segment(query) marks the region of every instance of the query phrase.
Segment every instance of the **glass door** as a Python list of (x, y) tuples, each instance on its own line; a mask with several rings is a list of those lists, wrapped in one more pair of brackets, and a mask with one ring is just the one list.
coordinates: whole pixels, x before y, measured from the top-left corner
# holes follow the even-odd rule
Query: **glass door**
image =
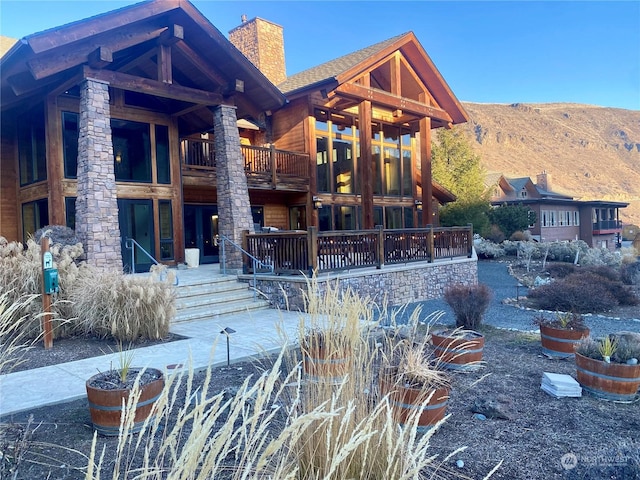
[[(155, 258), (155, 249), (153, 217), (153, 206), (151, 200), (140, 200), (118, 199), (119, 219), (119, 225), (122, 245), (123, 267), (125, 272), (145, 272), (149, 270), (153, 262), (141, 249), (142, 248), (150, 255)], [(127, 247), (127, 239), (133, 239), (138, 245), (133, 244), (133, 250)]]
[(218, 223), (218, 214), (216, 205), (185, 205), (184, 210), (184, 218), (185, 248), (198, 248), (200, 251), (200, 263), (217, 263), (219, 260), (219, 249), (218, 242), (219, 238)]

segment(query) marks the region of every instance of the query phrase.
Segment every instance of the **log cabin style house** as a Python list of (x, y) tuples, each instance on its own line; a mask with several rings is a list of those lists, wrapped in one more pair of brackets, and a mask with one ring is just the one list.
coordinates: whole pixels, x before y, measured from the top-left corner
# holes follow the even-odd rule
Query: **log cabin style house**
[(171, 265), (184, 261), (185, 248), (199, 248), (201, 263), (218, 261), (218, 233), (239, 242), (243, 232), (269, 226), (287, 230), (304, 230), (311, 225), (323, 230), (417, 227), (437, 223), (437, 206), (455, 198), (431, 180), (431, 130), (467, 121), (467, 115), (413, 33), (408, 32), (287, 78), (282, 27), (262, 19), (244, 20), (226, 38), (188, 0), (151, 0), (22, 38), (1, 57), (0, 234), (8, 240), (23, 240), (47, 224), (70, 225), (84, 244), (87, 260), (98, 267), (141, 271), (152, 262), (144, 255), (129, 256), (130, 238), (160, 262)]

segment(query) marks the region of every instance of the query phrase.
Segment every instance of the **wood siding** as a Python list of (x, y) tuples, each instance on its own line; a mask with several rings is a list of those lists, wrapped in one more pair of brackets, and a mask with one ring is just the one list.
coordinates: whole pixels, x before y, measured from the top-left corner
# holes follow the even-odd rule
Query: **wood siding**
[(304, 123), (309, 114), (306, 98), (295, 101), (290, 105), (279, 111), (274, 113), (272, 122), (273, 126), (273, 141), (278, 149), (299, 152), (307, 153), (308, 151), (305, 141), (305, 134)]
[(0, 170), (2, 173), (0, 176), (0, 235), (5, 237), (9, 241), (14, 241), (19, 239), (19, 207), (16, 202), (17, 196), (18, 175), (17, 168), (17, 142), (15, 128), (15, 118), (9, 118), (9, 115), (2, 115), (2, 125), (0, 149)]

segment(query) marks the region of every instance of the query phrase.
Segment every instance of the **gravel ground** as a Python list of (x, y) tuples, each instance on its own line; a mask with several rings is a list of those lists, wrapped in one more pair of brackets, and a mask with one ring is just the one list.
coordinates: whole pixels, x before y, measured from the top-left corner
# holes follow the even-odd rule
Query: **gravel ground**
[[(478, 272), (479, 282), (486, 284), (493, 290), (494, 295), (488, 310), (483, 318), (483, 323), (495, 327), (523, 331), (537, 331), (538, 329), (533, 322), (534, 317), (541, 312), (534, 310), (526, 309), (503, 303), (503, 300), (527, 295), (527, 288), (523, 286), (518, 287), (518, 281), (507, 272), (508, 262), (494, 261), (478, 261)], [(624, 313), (632, 318), (617, 318), (615, 311), (612, 317), (590, 314), (584, 315), (585, 322), (591, 330), (592, 336), (597, 337), (618, 331), (640, 331), (640, 306), (635, 314)], [(443, 299), (412, 303), (405, 311), (410, 312), (418, 305), (422, 307), (422, 318), (434, 311), (441, 310), (446, 312), (440, 322), (444, 324), (452, 324), (454, 320), (453, 312)], [(406, 321), (406, 315), (399, 318), (399, 322)]]

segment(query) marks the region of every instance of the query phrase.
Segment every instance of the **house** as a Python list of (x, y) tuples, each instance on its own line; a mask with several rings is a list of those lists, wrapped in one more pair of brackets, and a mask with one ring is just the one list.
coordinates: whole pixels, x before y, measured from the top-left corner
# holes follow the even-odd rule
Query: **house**
[[(392, 229), (437, 223), (437, 205), (456, 198), (431, 180), (431, 130), (467, 121), (467, 115), (413, 33), (407, 33), (286, 78), (282, 27), (258, 18), (243, 22), (225, 38), (190, 2), (183, 0), (151, 0), (25, 37), (12, 46), (0, 59), (1, 128), (0, 161), (0, 234), (9, 240), (22, 240), (47, 223), (74, 227), (90, 263), (102, 268), (148, 269), (152, 257), (167, 265), (184, 261), (185, 248), (199, 248), (201, 262), (217, 262), (219, 234), (239, 243), (243, 232), (265, 226), (296, 230), (316, 226), (323, 230), (370, 228), (380, 224)], [(227, 260), (238, 265), (240, 255), (232, 251)]]
[(498, 207), (503, 204), (528, 206), (536, 215), (536, 221), (529, 228), (533, 238), (539, 241), (557, 241), (584, 240), (590, 247), (614, 249), (621, 244), (622, 223), (619, 218), (619, 210), (626, 207), (629, 203), (608, 201), (581, 201), (567, 195), (553, 191), (550, 174), (545, 171), (537, 175), (535, 185), (530, 177), (508, 178), (501, 174), (492, 174), (487, 177), (487, 183), (490, 187), (492, 205)]

